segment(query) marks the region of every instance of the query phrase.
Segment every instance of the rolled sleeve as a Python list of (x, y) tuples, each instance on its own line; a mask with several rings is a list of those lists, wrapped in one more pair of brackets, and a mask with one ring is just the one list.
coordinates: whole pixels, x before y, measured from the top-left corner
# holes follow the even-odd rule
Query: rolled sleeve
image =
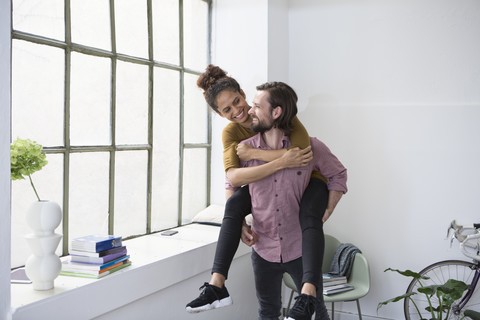
[(327, 184), (328, 190), (339, 191), (345, 193), (348, 191), (347, 184), (347, 170), (334, 154), (330, 150), (325, 144), (316, 138), (312, 138), (311, 141), (314, 157), (313, 162), (314, 166), (313, 170), (317, 170), (321, 172), (322, 175), (328, 179), (328, 183)]

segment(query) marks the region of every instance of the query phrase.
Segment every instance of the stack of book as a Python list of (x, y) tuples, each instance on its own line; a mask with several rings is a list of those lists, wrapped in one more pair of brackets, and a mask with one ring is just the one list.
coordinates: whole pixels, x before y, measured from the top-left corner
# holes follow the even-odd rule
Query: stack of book
[(122, 240), (121, 236), (98, 234), (72, 239), (70, 254), (66, 260), (62, 261), (61, 275), (91, 278), (95, 279), (100, 278), (131, 265), (130, 257), (127, 253), (126, 246), (122, 246)]
[(348, 284), (347, 277), (345, 276), (334, 275), (332, 274), (327, 273), (323, 274), (323, 294), (326, 295), (330, 295), (343, 292), (349, 291), (354, 289), (353, 285)]

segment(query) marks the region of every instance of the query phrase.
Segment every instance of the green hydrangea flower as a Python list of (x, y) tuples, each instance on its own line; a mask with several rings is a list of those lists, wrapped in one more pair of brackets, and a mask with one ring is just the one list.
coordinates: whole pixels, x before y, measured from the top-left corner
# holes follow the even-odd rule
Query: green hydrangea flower
[(46, 155), (42, 152), (43, 146), (29, 139), (22, 140), (18, 138), (10, 145), (11, 157), (11, 179), (14, 180), (24, 179), (28, 177), (37, 198), (40, 202), (40, 199), (31, 178), (32, 174), (42, 169), (48, 162), (46, 159)]

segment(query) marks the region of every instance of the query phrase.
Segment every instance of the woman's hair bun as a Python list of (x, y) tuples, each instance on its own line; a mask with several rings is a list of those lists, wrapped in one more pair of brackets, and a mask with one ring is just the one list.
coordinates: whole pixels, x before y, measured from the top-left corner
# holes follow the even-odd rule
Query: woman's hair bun
[(207, 91), (209, 87), (213, 85), (216, 81), (227, 76), (227, 73), (219, 67), (211, 64), (209, 65), (208, 65), (205, 72), (200, 75), (197, 81), (197, 86), (205, 91)]

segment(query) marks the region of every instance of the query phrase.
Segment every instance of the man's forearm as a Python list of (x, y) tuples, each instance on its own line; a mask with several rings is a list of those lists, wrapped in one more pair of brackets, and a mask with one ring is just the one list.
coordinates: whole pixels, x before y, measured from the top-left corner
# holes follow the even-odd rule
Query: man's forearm
[(336, 206), (340, 200), (343, 195), (343, 192), (339, 191), (331, 190), (329, 192), (327, 208), (326, 208), (322, 221), (324, 223), (326, 222), (333, 212)]
[(344, 192), (332, 190), (330, 192), (329, 190), (329, 195), (327, 209), (328, 210), (331, 212), (333, 212), (336, 206), (342, 197)]
[(228, 200), (235, 192), (235, 190), (231, 189), (225, 189), (225, 199)]

